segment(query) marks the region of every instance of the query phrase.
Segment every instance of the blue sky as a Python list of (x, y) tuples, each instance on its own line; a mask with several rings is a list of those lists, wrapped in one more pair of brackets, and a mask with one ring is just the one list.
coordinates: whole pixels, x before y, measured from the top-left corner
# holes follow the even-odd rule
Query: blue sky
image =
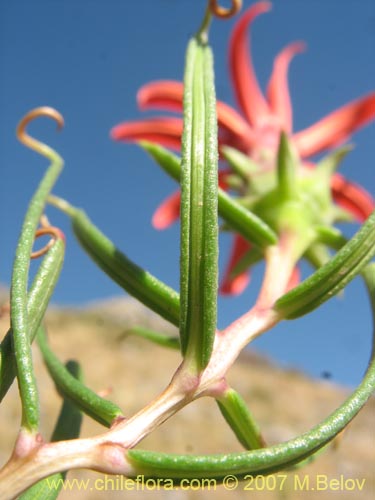
[[(0, 86), (0, 207), (1, 241), (0, 282), (9, 283), (13, 253), (26, 207), (46, 166), (46, 161), (17, 143), (14, 130), (23, 114), (36, 106), (51, 105), (65, 116), (66, 128), (58, 134), (52, 121), (42, 118), (30, 126), (30, 132), (55, 148), (65, 158), (65, 169), (54, 192), (84, 209), (92, 219), (128, 256), (172, 286), (178, 288), (179, 230), (178, 225), (161, 233), (151, 228), (151, 215), (159, 202), (176, 187), (137, 146), (111, 142), (109, 130), (119, 122), (141, 117), (135, 99), (137, 88), (152, 79), (182, 79), (186, 43), (198, 26), (205, 6), (204, 0), (32, 0), (0, 0), (0, 64), (3, 70)], [(375, 82), (375, 5), (372, 0), (361, 0), (360, 10), (357, 0), (274, 0), (272, 12), (258, 17), (252, 28), (252, 49), (258, 78), (264, 89), (270, 73), (274, 56), (288, 43), (295, 40), (306, 40), (308, 50), (293, 61), (290, 73), (290, 85), (293, 103), (295, 131), (304, 128), (338, 107), (372, 90)], [(317, 377), (325, 371), (331, 372), (335, 381), (352, 385), (358, 382), (366, 366), (370, 348), (370, 324), (369, 309), (362, 284), (355, 281), (342, 298), (334, 299), (319, 311), (293, 323), (287, 322), (255, 341), (254, 346), (287, 366), (298, 367)], [(60, 226), (67, 234), (67, 250), (65, 266), (54, 296), (55, 303), (76, 305), (121, 294), (120, 290), (88, 260), (75, 241), (65, 217), (52, 208), (48, 213), (53, 223)], [(374, 129), (373, 125), (358, 132), (353, 139), (356, 148), (343, 163), (342, 172), (375, 194), (375, 177), (373, 173)], [(227, 70), (227, 42), (234, 21), (217, 21), (211, 27), (211, 42), (215, 56), (217, 95), (223, 101), (235, 105)], [(241, 297), (220, 299), (219, 325), (223, 327), (249, 308), (255, 298), (260, 279), (256, 272), (251, 286)], [(226, 263), (230, 239), (221, 237), (220, 263)], [(244, 7), (250, 6), (253, 2), (244, 0)]]

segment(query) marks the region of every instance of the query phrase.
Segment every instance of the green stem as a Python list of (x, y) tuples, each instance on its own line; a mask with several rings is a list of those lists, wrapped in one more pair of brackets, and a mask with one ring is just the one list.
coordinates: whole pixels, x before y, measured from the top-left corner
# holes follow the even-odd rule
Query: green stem
[(208, 39), (208, 34), (210, 25), (212, 18), (212, 14), (208, 6), (207, 6), (203, 20), (199, 29), (196, 36), (199, 41), (203, 44), (207, 43)]

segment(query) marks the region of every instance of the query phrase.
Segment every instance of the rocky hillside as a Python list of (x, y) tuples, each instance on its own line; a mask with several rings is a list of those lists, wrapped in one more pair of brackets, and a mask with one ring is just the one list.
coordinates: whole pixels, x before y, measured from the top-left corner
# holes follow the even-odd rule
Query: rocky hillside
[[(127, 335), (125, 330), (130, 326), (136, 324), (172, 332), (171, 328), (132, 301), (118, 300), (103, 304), (94, 304), (83, 311), (54, 309), (49, 313), (47, 322), (51, 345), (62, 361), (72, 358), (78, 359), (82, 365), (86, 382), (93, 390), (109, 392), (109, 397), (123, 408), (126, 415), (131, 415), (147, 403), (166, 386), (180, 359), (179, 353), (153, 345), (142, 339)], [(121, 481), (94, 482), (102, 475), (85, 471), (69, 472), (68, 479), (76, 478), (89, 481), (73, 485), (70, 491), (61, 492), (60, 499), (101, 499), (140, 498), (175, 499), (232, 498), (279, 499), (367, 499), (374, 498), (375, 484), (373, 469), (375, 454), (375, 401), (371, 400), (342, 436), (322, 454), (304, 468), (287, 472), (287, 476), (281, 475), (269, 480), (241, 484), (231, 492), (219, 485), (215, 490), (179, 491), (129, 491)], [(265, 359), (250, 352), (242, 355), (230, 372), (229, 381), (248, 402), (262, 429), (266, 441), (271, 444), (284, 441), (305, 431), (326, 416), (346, 398), (347, 391), (328, 382), (314, 381), (295, 371), (284, 371)], [(140, 447), (153, 450), (195, 454), (240, 451), (241, 447), (224, 421), (213, 401), (201, 399), (184, 409), (141, 443)], [(15, 383), (0, 407), (0, 462), (4, 463), (9, 455), (16, 435), (20, 412)], [(59, 398), (45, 370), (39, 352), (35, 349), (35, 360), (41, 397), (43, 435), (48, 436), (54, 424), (59, 406)], [(85, 417), (81, 435), (88, 436), (101, 431), (102, 427)], [(1, 324), (2, 333), (6, 331), (9, 318), (3, 316)]]

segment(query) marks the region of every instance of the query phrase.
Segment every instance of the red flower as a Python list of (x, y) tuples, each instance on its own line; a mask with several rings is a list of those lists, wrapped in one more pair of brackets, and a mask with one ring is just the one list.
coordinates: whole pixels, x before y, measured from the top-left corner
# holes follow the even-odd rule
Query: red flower
[[(304, 49), (304, 44), (300, 42), (292, 43), (282, 50), (275, 60), (266, 95), (262, 93), (255, 74), (249, 49), (248, 27), (259, 14), (269, 11), (272, 3), (266, 1), (262, 1), (255, 4), (244, 13), (235, 26), (230, 40), (229, 53), (230, 71), (235, 94), (241, 114), (221, 101), (217, 103), (219, 130), (219, 145), (228, 145), (238, 149), (248, 155), (259, 164), (265, 167), (273, 166), (281, 131), (287, 132), (302, 160), (308, 160), (311, 156), (334, 147), (344, 142), (357, 130), (375, 118), (375, 92), (352, 102), (333, 112), (311, 126), (297, 133), (293, 132), (292, 111), (288, 86), (288, 67), (293, 57)], [(174, 117), (164, 117), (146, 119), (124, 123), (113, 128), (111, 132), (112, 139), (123, 141), (136, 141), (144, 139), (156, 142), (170, 148), (179, 150), (182, 130), (182, 119)], [(375, 207), (375, 203), (371, 195), (359, 186), (348, 181), (338, 174), (333, 174), (331, 188), (334, 201), (347, 210), (359, 221), (366, 219)], [(158, 81), (147, 84), (140, 89), (137, 96), (138, 103), (141, 110), (156, 108), (182, 112), (183, 84), (175, 81)], [(234, 267), (251, 246), (241, 236), (235, 235), (230, 261), (221, 285), (221, 293), (241, 293), (248, 283), (250, 277), (247, 271), (233, 279), (231, 273)], [(179, 195), (175, 193), (161, 204), (154, 215), (153, 222), (157, 228), (165, 228), (179, 218)]]

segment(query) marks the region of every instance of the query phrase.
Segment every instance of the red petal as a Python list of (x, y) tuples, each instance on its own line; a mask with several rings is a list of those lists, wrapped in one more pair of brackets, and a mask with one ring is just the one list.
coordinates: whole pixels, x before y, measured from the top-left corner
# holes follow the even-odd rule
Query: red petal
[(227, 176), (233, 175), (232, 174), (233, 172), (229, 169), (223, 169), (218, 171), (218, 184), (220, 188), (224, 190), (228, 190), (229, 187), (226, 181)]
[(171, 225), (179, 219), (180, 211), (180, 191), (177, 191), (165, 199), (157, 209), (154, 214), (152, 219), (152, 223), (155, 228), (160, 230), (165, 229)]
[[(180, 213), (180, 202), (181, 196), (180, 189), (165, 199), (160, 205), (155, 212), (152, 219), (152, 223), (155, 228), (160, 230), (165, 229), (171, 225), (179, 219)], [(219, 172), (219, 184), (222, 189), (226, 189), (225, 177), (230, 174), (230, 170), (223, 170)]]
[(284, 48), (275, 59), (273, 70), (268, 86), (267, 93), (269, 105), (272, 111), (280, 120), (281, 127), (288, 133), (292, 132), (292, 108), (288, 85), (288, 73), (289, 65), (292, 59), (297, 53), (302, 52), (305, 48), (305, 44), (302, 42), (295, 42)]
[(340, 108), (308, 128), (299, 132), (293, 136), (294, 141), (301, 156), (306, 157), (316, 154), (326, 149), (334, 147), (348, 139), (356, 130), (362, 127), (375, 118), (375, 92), (365, 97), (356, 100)]
[(245, 271), (234, 278), (230, 277), (235, 266), (243, 256), (252, 246), (245, 239), (240, 236), (236, 235), (234, 241), (228, 266), (225, 272), (224, 278), (220, 286), (220, 293), (226, 295), (237, 295), (243, 292), (250, 280), (249, 271)]
[(375, 201), (369, 193), (362, 187), (345, 179), (342, 175), (336, 173), (332, 178), (331, 183), (332, 192), (335, 202), (353, 214), (359, 222), (362, 222), (368, 218), (375, 208)]
[(268, 105), (260, 89), (253, 67), (249, 49), (249, 38), (247, 35), (247, 28), (251, 23), (259, 14), (267, 12), (271, 9), (271, 3), (266, 1), (262, 1), (255, 4), (247, 10), (237, 23), (231, 37), (229, 51), (229, 64), (235, 92), (240, 107), (247, 119), (252, 125), (256, 125), (269, 116), (270, 112)]
[[(183, 85), (181, 82), (164, 80), (166, 81), (159, 81), (151, 82), (145, 85), (138, 91), (137, 98), (138, 104), (141, 110), (150, 109), (165, 109), (171, 111), (177, 111), (182, 112), (183, 94)], [(253, 143), (253, 134), (252, 130), (240, 114), (235, 110), (221, 101), (217, 101), (217, 110), (219, 127), (229, 132), (235, 136), (239, 136), (241, 141), (249, 148)]]
[(221, 101), (217, 101), (217, 111), (219, 128), (223, 129), (230, 133), (236, 141), (242, 144), (247, 149), (249, 149), (253, 146), (255, 139), (253, 130), (237, 111)]
[(158, 143), (165, 146), (178, 150), (180, 150), (182, 129), (183, 125), (182, 119), (171, 117), (159, 117), (157, 118), (151, 118), (143, 120), (127, 122), (116, 126), (112, 129), (110, 135), (114, 140), (134, 142), (134, 141), (145, 140)]
[(153, 109), (164, 109), (172, 111), (182, 111), (183, 93), (183, 83), (176, 81), (161, 80), (163, 81), (155, 81), (146, 84), (140, 88), (137, 94), (137, 100), (140, 110)]

